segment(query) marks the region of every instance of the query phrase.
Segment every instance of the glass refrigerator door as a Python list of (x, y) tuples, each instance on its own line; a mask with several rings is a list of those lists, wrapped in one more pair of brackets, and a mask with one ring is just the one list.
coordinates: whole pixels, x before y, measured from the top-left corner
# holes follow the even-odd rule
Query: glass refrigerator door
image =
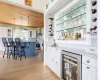
[(66, 80), (79, 80), (77, 79), (78, 73), (77, 75), (78, 70), (77, 72), (78, 68), (77, 70), (78, 66), (77, 68), (78, 64), (77, 66), (77, 61), (78, 60), (74, 61), (70, 59), (67, 59), (67, 58), (63, 60), (63, 79)]

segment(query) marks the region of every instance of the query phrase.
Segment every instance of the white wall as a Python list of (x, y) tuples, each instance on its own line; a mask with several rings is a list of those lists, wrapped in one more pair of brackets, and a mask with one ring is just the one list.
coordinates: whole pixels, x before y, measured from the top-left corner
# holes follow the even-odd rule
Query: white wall
[(45, 9), (45, 4), (46, 4), (48, 0), (33, 0), (33, 6), (32, 7), (36, 9), (41, 10), (43, 13)]
[(24, 0), (7, 0), (18, 4), (24, 5)]
[[(47, 0), (33, 0), (32, 3), (32, 9), (36, 11), (38, 11), (44, 13), (45, 8), (45, 4), (49, 1)], [(24, 0), (3, 0), (5, 1), (15, 3), (26, 6)], [(30, 8), (31, 8), (31, 7), (30, 6)]]

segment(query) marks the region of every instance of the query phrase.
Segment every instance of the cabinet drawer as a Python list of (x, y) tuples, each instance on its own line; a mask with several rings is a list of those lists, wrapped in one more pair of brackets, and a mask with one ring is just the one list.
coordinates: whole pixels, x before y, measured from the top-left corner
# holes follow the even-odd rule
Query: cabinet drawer
[(82, 63), (90, 66), (96, 68), (97, 66), (97, 64), (96, 59), (85, 56), (82, 56)]

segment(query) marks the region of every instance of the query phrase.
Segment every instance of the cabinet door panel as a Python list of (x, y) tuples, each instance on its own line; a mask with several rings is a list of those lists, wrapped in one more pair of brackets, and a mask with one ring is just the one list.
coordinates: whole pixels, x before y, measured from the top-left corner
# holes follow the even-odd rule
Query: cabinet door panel
[(96, 69), (84, 64), (82, 64), (82, 80), (97, 80), (96, 77)]
[(96, 77), (96, 69), (91, 67), (90, 67), (88, 71), (88, 80), (97, 80)]
[(89, 80), (87, 79), (88, 75), (87, 66), (83, 64), (82, 65), (82, 80)]
[(60, 53), (61, 55), (61, 50), (58, 50), (57, 48), (56, 53), (56, 73), (60, 78), (61, 68), (61, 62), (60, 55), (61, 57)]

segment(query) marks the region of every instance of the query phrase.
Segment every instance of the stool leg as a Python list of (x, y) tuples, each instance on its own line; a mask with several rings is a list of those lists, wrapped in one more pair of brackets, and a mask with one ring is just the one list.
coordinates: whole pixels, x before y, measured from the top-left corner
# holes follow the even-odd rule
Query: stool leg
[(20, 54), (20, 62), (22, 58), (22, 57)]
[(4, 50), (3, 58), (4, 58), (6, 51), (6, 46), (5, 48), (5, 52)]
[(7, 59), (8, 57), (8, 51), (9, 51), (7, 46)]
[(25, 48), (23, 48), (23, 51), (25, 59), (26, 59)]
[(17, 54), (15, 57), (15, 60), (17, 60)]

